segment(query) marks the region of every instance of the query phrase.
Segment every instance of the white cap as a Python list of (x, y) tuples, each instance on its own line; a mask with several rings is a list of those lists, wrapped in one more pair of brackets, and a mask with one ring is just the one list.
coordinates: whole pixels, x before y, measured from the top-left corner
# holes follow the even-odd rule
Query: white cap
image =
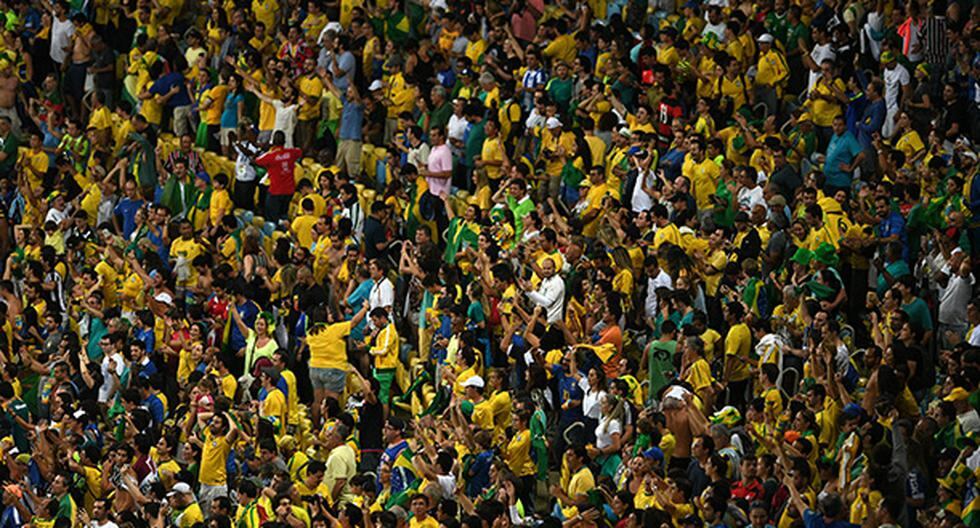
[(173, 304), (173, 299), (171, 295), (165, 292), (162, 292), (157, 294), (153, 299), (159, 302), (166, 304)]
[(72, 415), (74, 419), (79, 420), (80, 420), (86, 416), (86, 412), (80, 409), (75, 411)]
[(379, 80), (374, 80), (369, 86), (369, 91), (375, 91), (379, 90), (383, 88), (383, 83)]
[(187, 483), (179, 482), (174, 485), (172, 489), (167, 495), (169, 497), (179, 494), (192, 494), (192, 489)]
[(774, 42), (774, 36), (768, 33), (765, 33), (758, 37), (758, 42), (763, 43), (770, 43), (770, 44)]
[(554, 117), (551, 117), (547, 119), (546, 124), (546, 128), (551, 129), (558, 128), (562, 126), (562, 125), (561, 121)]
[(475, 375), (462, 382), (461, 386), (466, 387), (483, 388), (485, 385), (483, 378), (478, 375)]

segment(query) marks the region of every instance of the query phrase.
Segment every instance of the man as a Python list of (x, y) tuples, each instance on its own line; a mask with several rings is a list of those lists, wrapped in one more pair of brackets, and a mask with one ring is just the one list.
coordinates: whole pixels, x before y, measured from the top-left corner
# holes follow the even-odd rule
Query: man
[[(188, 436), (188, 441), (194, 443), (202, 450), (199, 476), (201, 501), (209, 510), (212, 499), (228, 495), (227, 474), (227, 461), (231, 448), (238, 436), (237, 426), (227, 413), (199, 413), (196, 406), (192, 406), (191, 415), (185, 422), (184, 431)], [(203, 430), (203, 439), (196, 433), (190, 433), (195, 423)], [(182, 489), (184, 495), (190, 494), (190, 486)], [(178, 490), (179, 483), (174, 487), (174, 491)], [(185, 525), (189, 528), (193, 523)]]
[(778, 101), (781, 96), (781, 87), (788, 78), (790, 72), (785, 58), (773, 45), (775, 40), (772, 34), (766, 33), (757, 38), (759, 49), (759, 58), (757, 64), (757, 73), (755, 78), (756, 88), (756, 100), (765, 103), (768, 108), (770, 114), (775, 114), (778, 109)]
[(837, 190), (844, 190), (850, 192), (851, 183), (855, 169), (859, 168), (865, 156), (864, 150), (854, 136), (847, 128), (846, 121), (844, 115), (839, 115), (834, 118), (832, 126), (833, 135), (827, 148), (824, 166), (824, 171), (826, 178), (824, 192), (829, 196), (833, 196)]
[(381, 308), (385, 310), (390, 314), (394, 303), (394, 287), (391, 281), (387, 276), (386, 266), (382, 260), (375, 259), (369, 262), (369, 271), (374, 284), (370, 292), (369, 297), (370, 308), (372, 311), (377, 308)]
[(297, 82), (299, 93), (299, 109), (297, 115), (298, 120), (295, 131), (296, 145), (301, 151), (310, 152), (316, 137), (316, 129), (320, 114), (320, 103), (324, 86), (323, 82), (316, 72), (316, 62), (314, 58), (308, 57), (303, 62), (303, 73)]
[(390, 485), (392, 494), (396, 494), (405, 490), (412, 482), (412, 474), (402, 467), (398, 467), (393, 464), (401, 453), (409, 446), (403, 436), (405, 425), (403, 420), (394, 416), (389, 416), (383, 430), (386, 447), (382, 453), (379, 467), (377, 474), (381, 474), (380, 467), (385, 465), (391, 468), (391, 476)]
[(273, 145), (269, 151), (255, 159), (256, 164), (267, 169), (269, 181), (268, 195), (265, 210), (266, 220), (276, 223), (285, 217), (288, 211), (289, 204), (295, 191), (295, 164), (302, 156), (303, 151), (299, 148), (285, 148), (285, 133), (277, 130), (273, 135)]
[(351, 502), (354, 498), (350, 493), (350, 480), (356, 475), (356, 456), (354, 450), (346, 441), (350, 431), (346, 424), (337, 422), (327, 436), (326, 448), (330, 450), (325, 463), (324, 484), (329, 491), (332, 503), (335, 508)]
[(882, 136), (888, 140), (894, 135), (896, 128), (896, 121), (901, 105), (910, 100), (912, 93), (910, 74), (904, 66), (898, 63), (895, 53), (891, 51), (886, 51), (881, 54), (880, 61), (884, 67), (883, 78), (885, 89), (884, 96), (886, 107), (886, 114), (882, 128)]
[(646, 318), (651, 322), (657, 318), (659, 307), (659, 303), (657, 289), (664, 288), (668, 290), (673, 290), (673, 282), (671, 276), (664, 271), (659, 265), (659, 259), (654, 255), (647, 255), (644, 260), (644, 271), (647, 278), (647, 288), (644, 305), (644, 313)]
[(383, 407), (384, 416), (388, 416), (390, 400), (390, 392), (399, 361), (399, 350), (400, 344), (398, 334), (394, 324), (390, 320), (388, 310), (384, 307), (376, 307), (370, 313), (371, 325), (373, 329), (367, 341), (370, 345), (369, 353), (373, 360), (373, 374), (380, 384), (378, 395)]
[(342, 104), (341, 116), (338, 131), (338, 140), (336, 160), (338, 170), (346, 170), (347, 174), (354, 178), (361, 177), (361, 157), (363, 142), (363, 129), (365, 114), (365, 105), (354, 83), (346, 83), (343, 88), (338, 85), (339, 80), (330, 78), (329, 75), (322, 75), (322, 79), (327, 88)]
[(521, 284), (529, 299), (536, 305), (545, 309), (548, 324), (553, 324), (563, 320), (564, 316), (564, 308), (565, 286), (564, 280), (558, 275), (554, 259), (547, 256), (540, 265), (542, 278), (537, 290), (532, 290), (530, 283), (522, 279)]
[(690, 147), (682, 167), (682, 173), (691, 183), (691, 193), (695, 199), (698, 211), (713, 211), (711, 196), (717, 191), (720, 175), (720, 166), (705, 155), (705, 141), (699, 136), (691, 138)]
[(565, 487), (554, 484), (550, 487), (551, 495), (557, 499), (554, 515), (559, 518), (564, 519), (570, 518), (577, 514), (579, 505), (585, 505), (588, 501), (588, 493), (595, 489), (595, 479), (588, 466), (589, 458), (586, 448), (580, 444), (571, 448), (565, 456), (570, 477)]
[(725, 360), (723, 370), (723, 380), (727, 385), (729, 392), (729, 404), (739, 407), (745, 403), (750, 379), (750, 367), (751, 333), (744, 319), (744, 309), (739, 302), (731, 302), (726, 307), (725, 314), (729, 329), (725, 339)]
[[(4, 115), (0, 115), (0, 178), (15, 180), (13, 170), (17, 162), (18, 154), (19, 141), (17, 137), (13, 132), (11, 118)], [(0, 100), (1, 105), (3, 100)]]
[[(173, 524), (178, 528), (192, 528), (195, 524), (204, 522), (204, 515), (201, 507), (195, 499), (190, 486), (186, 483), (182, 482), (178, 482), (167, 495), (167, 498), (171, 508), (171, 515)], [(210, 507), (210, 501), (206, 502)]]
[(428, 189), (427, 195), (420, 198), (428, 201), (433, 213), (433, 218), (441, 233), (448, 224), (449, 220), (440, 196), (449, 195), (451, 191), (451, 182), (453, 171), (453, 154), (448, 144), (445, 129), (434, 125), (430, 130), (430, 139), (431, 147), (425, 167), (417, 167), (420, 175), (425, 178)]
[(373, 202), (371, 205), (370, 215), (365, 219), (363, 238), (364, 256), (368, 261), (384, 256), (388, 246), (388, 239), (385, 225), (387, 221), (389, 212), (387, 205), (383, 202), (379, 200)]

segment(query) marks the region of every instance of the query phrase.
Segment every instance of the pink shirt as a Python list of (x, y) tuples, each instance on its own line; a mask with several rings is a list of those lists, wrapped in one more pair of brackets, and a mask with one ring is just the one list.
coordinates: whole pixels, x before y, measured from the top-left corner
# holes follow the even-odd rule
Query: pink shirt
[(536, 21), (534, 16), (529, 10), (525, 9), (522, 13), (514, 13), (511, 17), (511, 23), (514, 36), (521, 40), (528, 41), (533, 41), (536, 30)]
[[(448, 144), (443, 144), (432, 148), (430, 152), (427, 165), (427, 170), (431, 173), (452, 172), (452, 154)], [(451, 178), (443, 178), (427, 177), (426, 180), (429, 187), (429, 191), (435, 196), (439, 196), (444, 193), (449, 194), (451, 187)]]

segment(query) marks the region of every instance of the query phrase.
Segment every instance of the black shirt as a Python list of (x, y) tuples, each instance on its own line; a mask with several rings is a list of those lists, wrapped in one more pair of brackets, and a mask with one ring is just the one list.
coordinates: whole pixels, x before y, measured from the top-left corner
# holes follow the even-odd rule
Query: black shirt
[(365, 247), (364, 254), (367, 259), (379, 258), (382, 254), (384, 250), (378, 250), (377, 245), (386, 241), (385, 227), (373, 216), (368, 216), (365, 220), (363, 229), (364, 247)]

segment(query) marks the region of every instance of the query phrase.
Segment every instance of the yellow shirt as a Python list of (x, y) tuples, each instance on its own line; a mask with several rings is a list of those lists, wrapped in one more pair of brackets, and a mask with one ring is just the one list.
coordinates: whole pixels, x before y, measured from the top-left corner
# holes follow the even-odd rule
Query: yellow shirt
[[(492, 138), (485, 138), (481, 152), (481, 158), (483, 161), (498, 162), (503, 162), (503, 150), (499, 136)], [(496, 180), (500, 178), (502, 169), (498, 166), (485, 165), (484, 168), (489, 179)]]
[(551, 41), (544, 49), (541, 53), (546, 57), (552, 58), (564, 61), (568, 66), (572, 64), (577, 55), (577, 51), (574, 34), (563, 34)]
[(374, 365), (376, 369), (393, 369), (397, 368), (399, 361), (399, 337), (394, 324), (389, 323), (386, 327), (379, 331), (370, 350), (370, 352), (374, 359)]
[(920, 136), (917, 131), (911, 129), (904, 133), (895, 143), (895, 148), (903, 153), (906, 157), (906, 162), (903, 168), (911, 168), (912, 165), (909, 160), (910, 160), (919, 152), (925, 148)]
[(49, 168), (50, 163), (50, 159), (47, 153), (39, 149), (37, 152), (29, 150), (23, 154), (23, 160), (28, 170), (24, 171), (31, 188), (34, 189), (42, 187), (43, 179)]
[[(842, 106), (837, 100), (831, 101), (811, 96), (811, 113), (814, 126), (828, 127), (832, 125), (834, 118), (842, 113)], [(813, 90), (817, 95), (833, 97), (834, 92), (829, 84), (821, 76), (815, 84)], [(835, 78), (832, 82), (834, 87), (842, 92), (847, 89), (844, 83), (840, 78)]]
[(387, 96), (390, 101), (388, 108), (387, 118), (394, 119), (402, 112), (410, 111), (414, 108), (416, 99), (416, 91), (414, 87), (409, 87), (406, 83), (402, 73), (399, 72), (391, 76), (388, 81), (388, 92)]
[(221, 378), (221, 389), (223, 394), (229, 399), (234, 400), (238, 385), (237, 380), (234, 375), (229, 373)]
[(292, 222), (290, 227), (295, 235), (300, 246), (307, 249), (311, 248), (313, 244), (313, 234), (312, 227), (316, 224), (318, 219), (315, 215), (304, 214), (295, 218)]
[(94, 128), (101, 131), (112, 127), (112, 122), (111, 113), (107, 107), (103, 106), (91, 113), (88, 125), (89, 128)]
[(464, 53), (464, 55), (470, 59), (474, 65), (479, 64), (487, 47), (487, 43), (482, 38), (476, 41), (467, 43)]
[(262, 403), (259, 415), (264, 418), (273, 418), (280, 427), (288, 423), (287, 414), (288, 407), (284, 395), (280, 389), (274, 387), (266, 396)]
[[(559, 136), (555, 136), (551, 131), (543, 130), (541, 134), (541, 146), (540, 151), (542, 156), (545, 160), (545, 172), (552, 177), (560, 175), (565, 164), (565, 159), (574, 155), (575, 149), (575, 138), (572, 132), (564, 131)], [(563, 150), (564, 156), (550, 156), (553, 154), (557, 153), (559, 149)], [(550, 155), (548, 157), (544, 157), (545, 152)]]
[[(583, 466), (575, 473), (571, 477), (565, 492), (568, 497), (574, 500), (581, 495), (585, 495), (596, 487), (594, 477), (591, 471), (588, 467)], [(568, 518), (577, 515), (577, 507), (572, 504), (561, 504), (562, 508), (562, 513)]]
[(348, 367), (346, 344), (346, 338), (350, 331), (351, 325), (349, 321), (323, 326), (318, 331), (307, 334), (306, 341), (310, 351), (310, 359), (309, 366), (315, 368), (332, 368), (346, 371)]
[(471, 418), (472, 423), (481, 429), (492, 433), (494, 429), (493, 412), (490, 401), (484, 398), (481, 402), (474, 404), (473, 410)]
[(698, 210), (709, 210), (713, 207), (710, 197), (715, 194), (720, 176), (720, 167), (713, 161), (706, 157), (702, 162), (698, 163), (692, 161), (687, 167), (682, 167), (682, 174), (691, 181), (692, 193), (695, 199)]
[(210, 200), (209, 211), (209, 219), (212, 226), (216, 226), (220, 224), (222, 217), (233, 212), (233, 205), (229, 193), (226, 188), (218, 190), (213, 190)]
[(225, 100), (229, 90), (228, 86), (224, 85), (217, 85), (202, 93), (202, 100), (210, 99), (212, 102), (208, 108), (203, 113), (202, 120), (209, 126), (220, 125), (221, 113), (222, 115)]
[(427, 515), (425, 519), (420, 521), (414, 516), (410, 519), (409, 524), (409, 528), (439, 528), (440, 524), (436, 519), (431, 516)]
[(654, 249), (659, 249), (663, 243), (668, 242), (682, 248), (683, 246), (679, 230), (673, 223), (668, 223), (666, 226), (658, 228), (654, 235), (653, 243)]
[[(741, 359), (748, 360), (751, 346), (751, 334), (748, 327), (745, 323), (739, 323), (730, 328), (725, 340), (725, 349), (726, 361), (728, 356), (735, 356)], [(750, 374), (748, 361), (736, 361), (735, 366), (732, 370), (728, 372), (728, 381), (741, 381), (747, 379)]]
[[(315, 75), (309, 75), (300, 78), (298, 84), (299, 91), (304, 97), (301, 98), (298, 113), (298, 119), (304, 121), (315, 119), (319, 117), (320, 109), (320, 101), (324, 87), (320, 78)], [(311, 97), (314, 102), (309, 102)]]
[(787, 78), (789, 74), (787, 63), (781, 54), (774, 49), (770, 49), (767, 53), (761, 55), (757, 63), (757, 74), (755, 80), (756, 84), (763, 86), (775, 86)]
[(185, 240), (182, 238), (178, 238), (171, 243), (170, 254), (171, 259), (177, 259), (181, 257), (187, 260), (190, 272), (186, 280), (177, 280), (177, 286), (190, 286), (196, 284), (198, 277), (198, 273), (194, 267), (190, 263), (198, 256), (205, 253), (206, 249), (195, 239)]
[(519, 477), (534, 475), (537, 470), (536, 465), (532, 459), (531, 454), (531, 435), (529, 430), (525, 429), (520, 431), (515, 432), (505, 448), (503, 455), (505, 461), (512, 472)]
[(273, 32), (275, 29), (276, 13), (281, 9), (277, 0), (252, 0), (251, 5), (256, 20), (262, 22), (265, 26), (267, 32)]
[(690, 384), (696, 393), (700, 393), (704, 389), (710, 387), (713, 382), (713, 378), (710, 370), (710, 366), (704, 358), (698, 358), (688, 369), (684, 381)]
[(199, 473), (199, 479), (200, 483), (213, 486), (227, 485), (227, 472), (226, 468), (227, 458), (232, 447), (224, 436), (217, 437), (212, 434), (209, 427), (204, 433), (204, 446), (202, 452)]

